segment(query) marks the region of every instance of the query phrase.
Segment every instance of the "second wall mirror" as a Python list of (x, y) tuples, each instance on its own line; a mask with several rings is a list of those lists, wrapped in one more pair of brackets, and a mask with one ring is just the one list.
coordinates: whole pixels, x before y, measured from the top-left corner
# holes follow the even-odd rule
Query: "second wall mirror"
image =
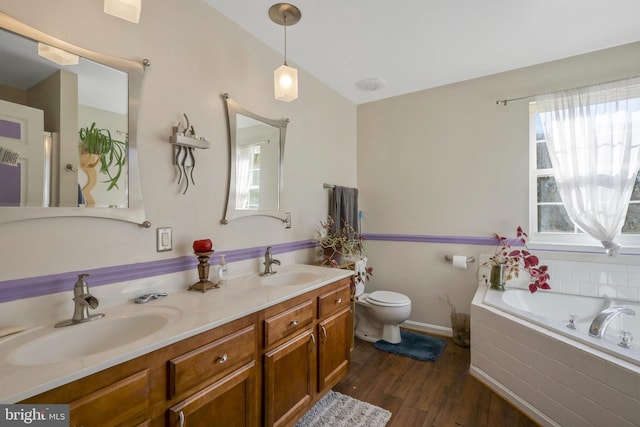
[(226, 100), (229, 131), (230, 164), (229, 171), (229, 183), (225, 216), (222, 223), (227, 224), (230, 220), (253, 215), (264, 215), (284, 219), (280, 204), (282, 193), (282, 175), (285, 139), (288, 119), (269, 119), (258, 115), (243, 108), (225, 93), (222, 97)]

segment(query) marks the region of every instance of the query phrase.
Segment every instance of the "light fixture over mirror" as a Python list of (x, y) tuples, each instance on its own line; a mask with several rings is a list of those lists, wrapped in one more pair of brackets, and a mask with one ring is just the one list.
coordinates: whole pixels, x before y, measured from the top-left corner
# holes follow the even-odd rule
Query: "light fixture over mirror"
[(274, 71), (274, 91), (275, 99), (287, 102), (294, 100), (298, 97), (298, 84), (297, 69), (287, 65), (287, 54), (286, 31), (287, 26), (295, 25), (301, 18), (301, 11), (294, 5), (287, 3), (278, 3), (270, 7), (269, 11), (269, 15), (272, 21), (284, 27), (284, 64)]
[(281, 210), (280, 202), (282, 194), (282, 175), (285, 139), (288, 119), (276, 120), (262, 117), (243, 108), (226, 94), (222, 95), (226, 102), (228, 119), (230, 156), (229, 183), (225, 216), (222, 223), (227, 225), (230, 220), (255, 215), (272, 216), (284, 221), (284, 215)]
[[(74, 46), (28, 26), (0, 12), (0, 83), (0, 148), (15, 155), (12, 162), (0, 162), (0, 223), (37, 218), (80, 216), (116, 219), (142, 224), (146, 221), (138, 173), (137, 152), (137, 124), (140, 90), (147, 61), (133, 61), (104, 55)], [(85, 131), (83, 139), (82, 129), (96, 130), (112, 136), (110, 143), (121, 150), (111, 151), (120, 158), (120, 162), (105, 171), (99, 169), (103, 162), (85, 162), (95, 151), (88, 147), (86, 155), (83, 149), (88, 143)], [(38, 55), (38, 46), (49, 46), (68, 53), (78, 59), (77, 64), (62, 66)], [(91, 187), (92, 164), (96, 173), (95, 186)], [(95, 208), (88, 201), (88, 193), (95, 199)]]
[(73, 65), (77, 65), (79, 61), (79, 57), (76, 55), (68, 52), (61, 49), (56, 48), (43, 43), (38, 43), (38, 55), (51, 61), (57, 64), (62, 66)]
[(106, 13), (137, 24), (139, 21), (141, 9), (141, 0), (104, 0), (104, 12)]

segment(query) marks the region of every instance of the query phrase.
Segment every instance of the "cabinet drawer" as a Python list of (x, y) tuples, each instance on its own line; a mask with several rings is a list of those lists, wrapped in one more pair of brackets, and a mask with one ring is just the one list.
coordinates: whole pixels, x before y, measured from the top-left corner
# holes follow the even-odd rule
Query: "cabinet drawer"
[(344, 285), (332, 291), (318, 297), (318, 318), (324, 318), (350, 305), (351, 291), (349, 282), (345, 282)]
[(277, 315), (270, 317), (265, 320), (265, 346), (268, 346), (276, 342), (301, 330), (314, 321), (314, 317), (313, 302), (309, 300), (302, 303)]
[(70, 403), (70, 426), (88, 426), (105, 425), (105, 420), (109, 420), (110, 425), (138, 425), (125, 422), (142, 414), (147, 410), (149, 393), (148, 378), (148, 371), (144, 370), (123, 379), (113, 384), (96, 391)]
[(237, 368), (256, 359), (256, 339), (255, 326), (251, 325), (247, 327), (173, 359), (168, 362), (169, 368), (169, 399), (205, 382), (209, 383), (227, 374)]

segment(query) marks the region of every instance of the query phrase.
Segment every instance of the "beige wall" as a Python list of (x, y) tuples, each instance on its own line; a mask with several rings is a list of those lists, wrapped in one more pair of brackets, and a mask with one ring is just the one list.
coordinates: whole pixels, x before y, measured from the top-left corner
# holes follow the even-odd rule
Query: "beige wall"
[[(526, 96), (637, 75), (640, 64), (640, 42), (621, 47), (481, 78), (358, 106), (358, 182), (361, 196), (360, 206), (364, 212), (363, 231), (367, 233), (450, 236), (491, 236), (493, 232), (513, 237), (518, 224), (528, 230), (528, 100), (514, 101), (505, 106), (496, 104), (496, 100)], [(406, 293), (413, 301), (412, 321), (449, 327), (449, 308), (445, 296), (450, 296), (458, 311), (467, 313), (476, 285), (477, 262), (465, 270), (455, 269), (444, 261), (444, 254), (464, 254), (477, 257), (494, 251), (493, 247), (443, 244), (370, 241), (368, 247), (370, 263), (374, 268), (374, 277), (368, 289), (389, 289)]]
[[(152, 60), (143, 84), (138, 137), (141, 183), (151, 230), (124, 222), (87, 218), (58, 218), (0, 224), (0, 281), (190, 255), (193, 239), (211, 237), (218, 251), (311, 239), (317, 224), (327, 213), (327, 190), (322, 188), (322, 182), (360, 187), (360, 206), (364, 212), (364, 232), (449, 236), (490, 236), (493, 231), (511, 235), (518, 224), (527, 228), (527, 161), (528, 107), (526, 101), (512, 102), (506, 107), (494, 103), (498, 99), (517, 97), (635, 75), (640, 64), (640, 43), (367, 104), (355, 106), (300, 69), (300, 98), (288, 104), (273, 100), (272, 71), (281, 64), (282, 57), (199, 0), (167, 0), (143, 3), (141, 22), (137, 25), (103, 14), (101, 1), (65, 0), (50, 2), (39, 0), (0, 0), (0, 10), (34, 27), (82, 47), (120, 57)], [(224, 105), (220, 95), (225, 92), (254, 113), (273, 118), (289, 117), (284, 170), (285, 194), (282, 207), (293, 214), (293, 229), (285, 230), (280, 222), (264, 217), (241, 219), (222, 227), (227, 175), (227, 134)], [(467, 312), (476, 285), (475, 263), (467, 270), (456, 270), (444, 262), (444, 255), (462, 253), (478, 257), (494, 248), (476, 246), (370, 241), (366, 244), (375, 275), (368, 289), (382, 288), (404, 292), (413, 299), (413, 322), (449, 327), (448, 294), (460, 312)], [(210, 138), (211, 149), (197, 152), (196, 185), (184, 196), (178, 187), (168, 138), (184, 112), (188, 114), (199, 134)], [(173, 227), (174, 251), (159, 253), (155, 252), (155, 227)]]
[[(200, 0), (170, 0), (144, 2), (140, 23), (136, 25), (103, 13), (102, 1), (64, 0), (53, 2), (38, 0), (0, 0), (0, 10), (34, 27), (79, 46), (114, 56), (152, 61), (143, 83), (140, 111), (138, 147), (141, 181), (150, 229), (143, 229), (132, 223), (91, 218), (62, 218), (23, 221), (0, 225), (0, 280), (6, 280), (185, 256), (192, 254), (191, 243), (198, 238), (211, 237), (218, 251), (312, 239), (317, 222), (327, 214), (327, 191), (321, 187), (323, 182), (356, 186), (356, 107), (303, 70), (299, 70), (300, 98), (288, 104), (273, 99), (273, 70), (282, 64), (282, 55), (258, 41)], [(226, 91), (245, 108), (269, 118), (290, 117), (285, 152), (283, 209), (293, 214), (293, 228), (285, 230), (282, 222), (266, 217), (240, 219), (224, 226), (220, 223), (224, 213), (228, 168), (228, 149), (225, 107), (221, 96)], [(172, 129), (181, 119), (186, 112), (198, 133), (209, 138), (211, 149), (197, 151), (196, 183), (185, 196), (178, 185), (169, 139)], [(173, 227), (174, 251), (156, 253), (155, 227)]]

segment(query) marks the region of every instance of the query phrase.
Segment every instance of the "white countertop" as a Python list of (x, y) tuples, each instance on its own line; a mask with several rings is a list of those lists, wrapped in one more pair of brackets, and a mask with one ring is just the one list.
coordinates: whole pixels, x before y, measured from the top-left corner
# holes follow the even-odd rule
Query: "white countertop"
[(132, 301), (119, 305), (91, 311), (105, 314), (105, 319), (128, 316), (157, 311), (169, 313), (171, 322), (156, 332), (128, 344), (87, 356), (44, 364), (25, 364), (16, 355), (17, 350), (36, 339), (51, 336), (51, 347), (55, 346), (55, 334), (70, 328), (85, 328), (89, 335), (93, 327), (104, 320), (98, 319), (85, 323), (59, 328), (54, 327), (55, 322), (30, 328), (24, 331), (0, 339), (0, 403), (14, 403), (169, 345), (320, 287), (352, 275), (353, 271), (298, 264), (279, 268), (282, 273), (294, 270), (314, 273), (319, 279), (299, 285), (275, 286), (265, 286), (258, 283), (259, 276), (254, 274), (233, 278), (219, 288), (211, 289), (206, 292), (181, 290), (172, 292), (167, 296), (142, 304), (137, 304)]

